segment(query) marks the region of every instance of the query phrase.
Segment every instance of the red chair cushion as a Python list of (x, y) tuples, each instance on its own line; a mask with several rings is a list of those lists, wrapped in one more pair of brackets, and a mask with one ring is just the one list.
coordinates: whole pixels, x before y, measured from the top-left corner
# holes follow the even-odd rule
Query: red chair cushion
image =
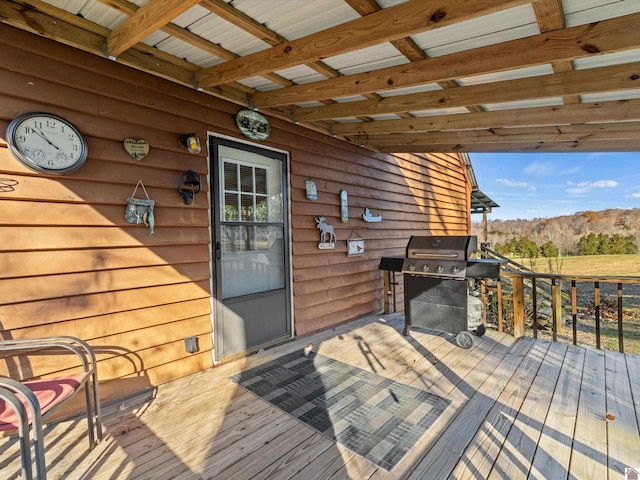
[[(82, 373), (68, 376), (22, 382), (24, 385), (34, 392), (40, 406), (40, 410), (43, 415), (61, 403), (72, 395), (80, 386), (86, 378), (87, 373)], [(0, 431), (13, 430), (18, 428), (18, 419), (12, 407), (3, 400), (0, 399)], [(17, 395), (22, 401), (27, 411), (29, 425), (32, 421), (31, 412), (25, 400), (18, 394)]]

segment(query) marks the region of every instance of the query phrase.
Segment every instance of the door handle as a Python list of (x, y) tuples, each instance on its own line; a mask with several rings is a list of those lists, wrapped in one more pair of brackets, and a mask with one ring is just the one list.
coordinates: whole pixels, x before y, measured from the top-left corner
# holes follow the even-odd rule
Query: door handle
[(220, 242), (216, 242), (215, 248), (216, 252), (216, 260), (220, 260), (221, 258), (221, 244)]

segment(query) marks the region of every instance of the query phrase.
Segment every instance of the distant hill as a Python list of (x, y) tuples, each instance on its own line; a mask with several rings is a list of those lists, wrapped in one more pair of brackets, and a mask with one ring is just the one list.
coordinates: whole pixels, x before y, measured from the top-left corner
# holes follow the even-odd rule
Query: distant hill
[[(503, 244), (514, 238), (525, 236), (532, 240), (539, 246), (551, 240), (559, 250), (562, 256), (576, 254), (578, 240), (583, 236), (593, 233), (597, 234), (602, 233), (609, 235), (615, 234), (632, 235), (636, 238), (636, 244), (640, 246), (640, 208), (628, 210), (616, 209), (610, 209), (599, 211), (582, 211), (571, 215), (529, 220), (520, 219), (514, 220), (491, 220), (489, 214), (487, 224), (488, 236), (487, 240), (494, 248), (497, 243)], [(484, 242), (482, 220), (472, 222), (472, 234), (477, 236), (479, 242)]]

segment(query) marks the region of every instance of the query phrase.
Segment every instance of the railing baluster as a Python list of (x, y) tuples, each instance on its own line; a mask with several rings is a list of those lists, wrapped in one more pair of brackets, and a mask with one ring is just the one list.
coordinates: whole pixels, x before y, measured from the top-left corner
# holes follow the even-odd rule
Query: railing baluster
[(595, 319), (596, 341), (596, 348), (599, 349), (601, 348), (600, 325), (600, 282), (595, 281), (594, 284), (594, 299)]
[(551, 286), (552, 308), (552, 327), (553, 341), (557, 343), (557, 311), (556, 307), (557, 297), (556, 292), (557, 288), (556, 279), (552, 278)]
[(573, 340), (573, 344), (577, 346), (577, 296), (576, 281), (572, 279), (571, 286), (571, 293), (572, 315), (572, 320)]
[(501, 281), (499, 277), (496, 282), (497, 290), (497, 301), (498, 309), (497, 307), (498, 321), (498, 331), (503, 333), (503, 321), (502, 298), (502, 290)]
[(536, 282), (536, 278), (531, 278), (532, 288), (532, 296), (533, 318), (533, 333), (534, 339), (538, 337), (537, 311), (537, 295)]
[(619, 352), (624, 353), (623, 327), (623, 317), (622, 302), (623, 300), (622, 283), (617, 283), (617, 306), (618, 328), (618, 332)]
[[(481, 297), (482, 305), (485, 306), (487, 301), (486, 295), (487, 289), (485, 280), (484, 279), (480, 281), (481, 289)], [(486, 308), (482, 308), (482, 320), (484, 325), (488, 324), (487, 323), (486, 316)]]

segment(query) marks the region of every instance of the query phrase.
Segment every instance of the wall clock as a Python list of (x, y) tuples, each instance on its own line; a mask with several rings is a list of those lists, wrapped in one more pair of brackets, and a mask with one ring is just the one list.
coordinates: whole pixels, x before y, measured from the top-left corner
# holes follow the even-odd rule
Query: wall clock
[(84, 164), (88, 154), (88, 149), (85, 139), (75, 126), (60, 116), (41, 112), (30, 112), (17, 117), (8, 125), (6, 138), (10, 151), (19, 161), (32, 170), (41, 173), (47, 173), (61, 175), (67, 174), (77, 170)]
[(237, 112), (236, 117), (236, 124), (241, 133), (252, 140), (261, 141), (266, 140), (271, 135), (271, 126), (267, 118), (259, 112), (246, 108), (244, 108)]

